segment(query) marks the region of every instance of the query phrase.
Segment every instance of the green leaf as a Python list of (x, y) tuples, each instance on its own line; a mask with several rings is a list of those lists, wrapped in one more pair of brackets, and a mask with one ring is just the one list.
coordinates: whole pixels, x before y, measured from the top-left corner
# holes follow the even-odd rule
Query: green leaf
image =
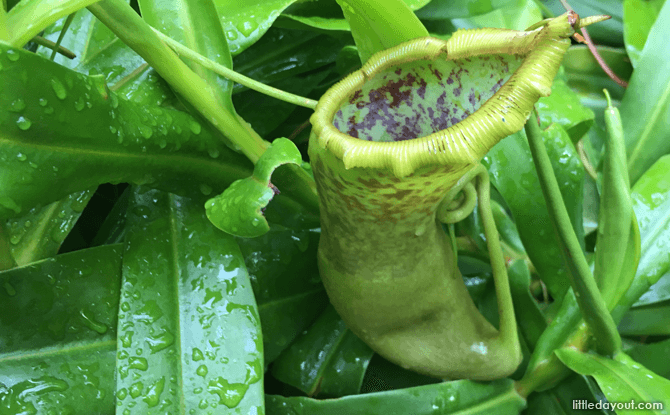
[(635, 336), (661, 335), (662, 336), (670, 334), (670, 302), (663, 302), (652, 305), (634, 308), (624, 315), (619, 324), (619, 330), (622, 335)]
[(275, 360), (314, 320), (329, 303), (319, 276), (316, 261), (319, 233), (312, 231), (297, 231), (290, 229), (282, 229), (276, 226), (267, 233), (257, 238), (236, 238), (245, 260), (258, 306), (262, 327), (266, 366)]
[[(615, 83), (602, 69), (586, 45), (573, 45), (566, 53), (563, 64), (566, 81), (569, 87), (577, 93), (582, 104), (594, 111), (596, 119), (602, 119), (602, 113), (608, 104), (602, 92), (603, 89), (608, 89), (612, 98), (613, 105), (617, 106), (625, 91), (623, 87)], [(598, 46), (597, 51), (610, 68), (622, 79), (628, 80), (633, 72), (633, 68), (624, 49), (602, 46)]]
[[(143, 19), (164, 34), (192, 50), (209, 59), (228, 68), (232, 68), (232, 59), (226, 38), (214, 4), (214, 0), (139, 0), (138, 2)], [(220, 105), (233, 114), (234, 110), (231, 98), (233, 82), (226, 79), (192, 61), (184, 62), (196, 73), (215, 91)]]
[[(265, 137), (284, 122), (297, 107), (293, 104), (278, 100), (255, 91), (248, 90), (234, 95), (233, 100), (238, 114), (251, 124), (255, 131)], [(321, 70), (313, 71), (307, 74), (284, 78), (269, 85), (281, 90), (301, 96), (308, 96), (325, 78), (331, 74), (332, 67), (326, 67)]]
[(415, 415), (463, 413), (473, 414), (518, 414), (525, 405), (525, 400), (517, 394), (512, 380), (507, 379), (486, 383), (478, 383), (466, 380), (441, 383), (391, 391), (343, 397), (339, 399), (319, 400), (300, 397), (287, 398), (274, 395), (266, 395), (266, 406), (269, 414), (282, 415), (327, 415), (344, 413), (352, 415), (400, 415), (411, 414)]
[(471, 17), (490, 13), (497, 9), (512, 6), (515, 0), (468, 0), (457, 2), (449, 0), (433, 0), (424, 7), (418, 10), (415, 14), (420, 18), (426, 20), (436, 20)]
[[(528, 408), (526, 412), (528, 414), (565, 415), (575, 414), (575, 410), (573, 407), (573, 402), (583, 400), (594, 403), (604, 398), (597, 385), (593, 380), (585, 376), (581, 376), (573, 374), (555, 387), (546, 391), (532, 394), (528, 399)], [(588, 409), (578, 411), (580, 414), (601, 415), (606, 415), (612, 413), (604, 410)]]
[(648, 344), (639, 344), (626, 351), (630, 357), (641, 364), (646, 367), (653, 367), (655, 372), (664, 377), (670, 378), (670, 360), (667, 358), (670, 353), (670, 339), (656, 343)]
[(10, 36), (9, 40), (9, 44), (16, 47), (23, 47), (29, 40), (62, 17), (68, 15), (88, 6), (100, 0), (23, 0), (10, 10), (7, 16), (7, 30)]
[(547, 322), (530, 291), (530, 273), (525, 262), (521, 260), (517, 260), (511, 264), (508, 270), (511, 291), (516, 314), (524, 317), (517, 319), (522, 336), (533, 350), (534, 349), (540, 337), (547, 327)]
[(273, 364), (272, 373), (275, 378), (300, 390), (309, 396), (319, 395), (333, 397), (358, 394), (363, 380), (363, 375), (374, 352), (348, 329), (333, 307), (329, 306), (306, 332), (292, 344)]
[(633, 66), (636, 67), (641, 56), (649, 33), (653, 25), (656, 20), (665, 0), (624, 0), (623, 4), (624, 8), (624, 41), (628, 55)]
[[(342, 9), (335, 4), (332, 0), (316, 0), (307, 2), (298, 2), (286, 9), (282, 16), (283, 20), (290, 20), (297, 22), (305, 28), (312, 28), (325, 31), (350, 31), (351, 27), (343, 15)], [(430, 2), (430, 0), (402, 0), (411, 10), (420, 9)], [(288, 28), (292, 25), (283, 22)]]
[(666, 139), (670, 133), (668, 129), (670, 122), (670, 60), (665, 52), (668, 38), (670, 38), (670, 2), (666, 2), (658, 17), (657, 22), (650, 31), (648, 40), (639, 61), (638, 67), (634, 72), (621, 104), (620, 109), (628, 155), (628, 167), (631, 183), (635, 183), (646, 170), (662, 155), (670, 152), (670, 141)]
[(12, 61), (2, 52), (0, 59), (4, 68), (0, 74), (0, 138), (0, 153), (4, 158), (0, 172), (0, 217), (18, 214), (40, 204), (51, 203), (75, 192), (84, 190), (105, 182), (121, 182), (150, 183), (156, 187), (199, 198), (222, 190), (230, 183), (249, 174), (251, 165), (246, 159), (223, 144), (216, 133), (198, 123), (190, 115), (177, 110), (137, 104), (121, 99), (108, 89), (100, 77), (86, 77), (26, 51), (0, 46), (0, 51), (12, 50), (19, 59)]
[[(561, 256), (540, 187), (524, 132), (518, 132), (504, 139), (493, 148), (482, 161), (489, 171), (492, 183), (504, 198), (513, 216), (526, 252), (553, 296), (562, 297), (569, 286)], [(551, 159), (571, 221), (579, 239), (583, 241), (582, 209), (583, 195), (583, 167), (575, 149), (567, 133), (557, 124), (552, 124), (543, 134), (543, 140)]]
[(464, 29), (490, 27), (504, 28), (518, 30), (524, 30), (532, 24), (542, 20), (542, 14), (540, 9), (533, 0), (513, 0), (505, 5), (498, 3), (502, 7), (498, 7), (489, 13), (465, 18), (452, 19), (451, 23), (458, 29)]
[(633, 307), (637, 307), (654, 304), (668, 300), (670, 300), (670, 273), (665, 273), (662, 277), (645, 292), (633, 306)]
[(128, 409), (146, 414), (198, 410), (221, 407), (217, 411), (233, 409), (242, 413), (263, 413), (263, 350), (259, 316), (248, 276), (239, 247), (233, 238), (216, 230), (207, 220), (201, 205), (185, 198), (139, 187), (133, 195), (123, 266), (123, 279), (119, 320), (116, 396), (119, 410)]
[(631, 194), (635, 214), (638, 219), (641, 241), (641, 255), (638, 268), (634, 279), (630, 287), (613, 312), (615, 320), (620, 319), (627, 310), (655, 283), (670, 270), (670, 257), (667, 253), (667, 246), (670, 246), (670, 156), (664, 156), (657, 161), (638, 181), (633, 188)]
[(230, 50), (233, 55), (239, 54), (261, 38), (271, 26), (275, 20), (284, 9), (295, 2), (297, 0), (255, 0), (251, 1), (217, 0), (213, 0), (226, 35)]
[(364, 63), (375, 53), (392, 47), (409, 40), (420, 37), (428, 36), (428, 32), (409, 7), (401, 0), (338, 0), (338, 1), (349, 24), (362, 62)]
[(206, 204), (207, 216), (216, 227), (232, 235), (246, 237), (255, 237), (265, 234), (269, 229), (269, 225), (262, 212), (274, 195), (280, 192), (270, 182), (271, 174), (277, 167), (288, 163), (300, 165), (302, 161), (301, 154), (292, 142), (285, 138), (279, 138), (273, 142), (272, 146), (263, 154), (256, 164), (252, 176), (237, 181), (232, 184), (221, 194), (209, 200)]
[(121, 277), (122, 246), (118, 245), (107, 245), (66, 254), (0, 273), (0, 333), (0, 412), (4, 414), (33, 414), (40, 413), (97, 414), (113, 412), (114, 402), (113, 390), (117, 315)]
[(60, 200), (52, 203), (40, 209), (34, 208), (20, 217), (9, 220), (5, 226), (6, 232), (12, 245), (11, 250), (13, 256), (19, 266), (43, 259), (55, 256), (65, 238), (70, 232), (79, 218), (83, 210), (95, 192), (94, 188), (71, 194)]
[(539, 99), (536, 105), (540, 115), (541, 127), (546, 129), (552, 123), (556, 123), (560, 125), (565, 129), (573, 143), (577, 143), (587, 132), (591, 127), (594, 121), (595, 115), (591, 109), (586, 107), (581, 103), (578, 95), (571, 90), (563, 80), (556, 79), (553, 83), (552, 88), (552, 94), (548, 97), (543, 97)]
[(650, 409), (645, 408), (645, 412), (656, 414), (667, 414), (663, 407), (667, 408), (670, 403), (670, 381), (661, 377), (640, 365), (622, 352), (618, 353), (614, 360), (593, 354), (585, 354), (568, 348), (555, 351), (561, 361), (577, 373), (594, 377), (602, 389), (611, 405), (615, 403), (622, 406), (611, 407), (620, 415), (635, 414), (639, 413), (638, 408), (624, 407), (624, 403), (630, 405), (632, 400), (637, 404), (644, 404), (662, 403), (662, 408)]
[[(300, 30), (287, 30), (272, 27), (264, 37), (242, 54), (235, 57), (234, 62), (235, 70), (247, 76), (264, 83), (269, 84), (287, 79), (317, 69), (334, 62), (343, 43), (328, 36)], [(234, 90), (235, 94), (245, 91), (246, 87), (236, 83)]]

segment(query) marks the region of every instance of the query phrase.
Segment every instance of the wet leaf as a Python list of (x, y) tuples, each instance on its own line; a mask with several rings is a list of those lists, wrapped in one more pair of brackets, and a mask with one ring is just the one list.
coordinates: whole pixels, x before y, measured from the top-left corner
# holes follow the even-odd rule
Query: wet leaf
[(256, 0), (243, 2), (230, 0), (213, 0), (226, 36), (230, 51), (234, 55), (239, 54), (249, 47), (263, 36), (284, 9), (297, 0)]
[(158, 191), (138, 187), (132, 197), (129, 221), (130, 229), (126, 237), (119, 322), (116, 394), (120, 409), (127, 408), (147, 414), (221, 408), (217, 411), (232, 409), (245, 413), (263, 413), (263, 351), (259, 316), (248, 275), (238, 246), (233, 238), (215, 229), (207, 220), (201, 205), (190, 200)]
[[(0, 122), (3, 126), (0, 135), (0, 153), (3, 157), (0, 181), (0, 216), (16, 215), (40, 204), (50, 203), (76, 191), (81, 191), (105, 182), (127, 182), (144, 183), (200, 198), (223, 189), (228, 184), (249, 174), (251, 164), (245, 158), (226, 147), (210, 129), (202, 126), (190, 115), (178, 110), (137, 104), (123, 99), (107, 89), (101, 77), (86, 77), (26, 51), (12, 49), (20, 59), (14, 61), (6, 58), (6, 53), (0, 54), (3, 82), (0, 87)], [(6, 85), (11, 85), (10, 93), (6, 93)], [(10, 49), (0, 46), (4, 52)]]
[(564, 81), (557, 79), (552, 86), (552, 94), (548, 97), (543, 97), (538, 100), (536, 107), (540, 115), (540, 127), (547, 128), (552, 123), (556, 123), (560, 125), (565, 129), (574, 144), (581, 139), (591, 127), (594, 121), (595, 115), (593, 111), (583, 105), (580, 101), (579, 96), (572, 91)]
[(360, 389), (365, 371), (374, 352), (348, 329), (333, 307), (329, 306), (321, 315), (274, 363), (272, 369), (273, 376), (283, 382), (299, 389), (309, 396), (318, 396), (337, 397), (357, 394)]
[[(228, 68), (232, 68), (232, 60), (225, 34), (218, 16), (213, 0), (139, 0), (139, 5), (142, 17), (145, 21), (166, 35), (192, 50), (209, 59)], [(188, 66), (203, 79), (216, 93), (219, 105), (232, 113), (234, 110), (231, 98), (233, 82), (224, 78), (192, 61), (184, 61)]]
[(670, 156), (664, 156), (657, 161), (638, 181), (632, 189), (631, 195), (633, 203), (633, 208), (638, 219), (641, 241), (641, 256), (636, 274), (630, 287), (613, 312), (615, 320), (620, 319), (627, 310), (654, 284), (670, 270), (670, 257), (667, 252), (667, 247), (670, 243)]
[(328, 415), (338, 413), (346, 413), (352, 415), (404, 415), (409, 413), (417, 415), (435, 414), (437, 410), (442, 414), (460, 413), (477, 414), (490, 414), (494, 405), (496, 414), (518, 414), (525, 405), (525, 400), (517, 394), (511, 380), (506, 379), (487, 383), (478, 383), (466, 380), (434, 384), (398, 390), (343, 397), (339, 399), (320, 400), (298, 397), (289, 398), (273, 395), (266, 395), (266, 406), (269, 414), (282, 415)]
[(621, 407), (615, 407), (616, 413), (623, 415), (639, 413), (639, 408), (623, 407), (624, 403), (630, 405), (632, 401), (638, 404), (646, 404), (661, 403), (662, 407), (658, 409), (644, 408), (651, 414), (664, 414), (668, 412), (662, 408), (667, 407), (670, 402), (670, 381), (652, 372), (639, 364), (622, 352), (618, 353), (614, 360), (593, 354), (585, 354), (572, 349), (560, 349), (555, 352), (559, 359), (571, 369), (582, 375), (594, 376), (610, 403), (620, 403)]
[(0, 330), (3, 334), (0, 340), (0, 412), (4, 414), (68, 413), (87, 414), (111, 413), (114, 406), (114, 373), (117, 315), (121, 277), (122, 246), (109, 245), (66, 254), (0, 273)]
[[(483, 159), (483, 164), (487, 166), (493, 184), (503, 197), (511, 211), (527, 254), (551, 293), (555, 298), (562, 297), (569, 285), (558, 246), (541, 191), (524, 132), (519, 132), (504, 139), (494, 147)], [(543, 139), (548, 152), (572, 222), (579, 239), (583, 241), (582, 209), (583, 195), (583, 167), (568, 135), (558, 124), (553, 124), (543, 133)]]
[(10, 35), (9, 42), (12, 46), (19, 47), (23, 47), (28, 41), (47, 27), (55, 22), (60, 18), (75, 12), (97, 1), (98, 0), (24, 0), (10, 10), (7, 16), (7, 31)]
[(39, 209), (34, 207), (26, 214), (8, 221), (5, 226), (11, 245), (12, 255), (19, 266), (43, 259), (55, 256), (65, 238), (70, 232), (79, 218), (82, 212), (95, 192), (94, 188), (68, 195), (65, 198)]
[(265, 357), (266, 365), (275, 360), (293, 341), (302, 332), (313, 322), (327, 305), (328, 300), (319, 276), (316, 261), (316, 254), (319, 233), (310, 231), (298, 231), (274, 227), (267, 233), (257, 238), (236, 238), (245, 260), (258, 306), (262, 325)]

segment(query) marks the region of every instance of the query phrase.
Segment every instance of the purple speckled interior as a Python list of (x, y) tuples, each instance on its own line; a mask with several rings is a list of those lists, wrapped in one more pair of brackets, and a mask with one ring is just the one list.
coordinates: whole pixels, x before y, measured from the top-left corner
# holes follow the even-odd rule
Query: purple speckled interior
[(464, 119), (475, 111), (494, 94), (509, 78), (522, 62), (521, 58), (511, 55), (490, 55), (480, 57), (451, 61), (414, 61), (390, 68), (378, 74), (364, 85), (363, 89), (355, 91), (335, 115), (333, 125), (342, 132), (354, 137), (371, 141), (385, 142), (406, 140), (426, 136), (454, 125)]

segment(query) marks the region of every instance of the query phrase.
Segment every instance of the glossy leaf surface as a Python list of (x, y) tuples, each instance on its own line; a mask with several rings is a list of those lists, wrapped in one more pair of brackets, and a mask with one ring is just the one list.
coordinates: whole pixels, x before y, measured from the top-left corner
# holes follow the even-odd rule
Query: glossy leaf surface
[[(618, 354), (614, 360), (593, 354), (586, 354), (570, 349), (562, 349), (555, 352), (563, 363), (579, 374), (593, 376), (596, 380), (611, 403), (625, 403), (630, 404), (633, 400), (636, 404), (659, 403), (663, 404), (661, 409), (643, 408), (653, 414), (666, 414), (668, 410), (664, 410), (670, 403), (670, 380), (665, 379), (640, 365), (622, 352)], [(638, 408), (615, 407), (616, 413), (624, 415), (638, 413)]]
[(83, 8), (97, 1), (96, 0), (27, 0), (20, 2), (17, 6), (12, 8), (7, 16), (7, 31), (10, 35), (10, 44), (16, 47), (23, 47), (30, 39), (55, 22), (60, 18)]
[(638, 220), (641, 238), (641, 255), (638, 268), (634, 279), (630, 287), (613, 312), (615, 319), (619, 318), (654, 284), (670, 269), (670, 258), (667, 253), (667, 248), (670, 244), (670, 156), (664, 156), (655, 163), (640, 179), (633, 188), (631, 194), (634, 210)]
[(658, 24), (653, 26), (638, 65), (622, 100), (620, 109), (628, 155), (628, 167), (631, 183), (634, 184), (645, 171), (662, 155), (670, 152), (670, 142), (667, 138), (670, 134), (668, 127), (670, 123), (670, 63), (665, 52), (667, 46), (666, 39), (670, 38), (670, 2), (666, 2), (657, 19)]
[(343, 413), (354, 415), (403, 415), (409, 413), (421, 415), (440, 413), (445, 414), (466, 412), (470, 414), (490, 414), (495, 404), (495, 414), (518, 414), (526, 402), (515, 392), (512, 380), (503, 380), (486, 383), (464, 381), (447, 382), (398, 390), (360, 395), (328, 400), (316, 400), (308, 398), (288, 398), (272, 395), (266, 395), (266, 407), (269, 414), (312, 415)]
[(547, 128), (552, 123), (556, 123), (560, 125), (565, 129), (574, 144), (583, 137), (593, 124), (595, 116), (593, 111), (582, 104), (579, 99), (579, 96), (572, 91), (564, 81), (556, 79), (552, 86), (552, 92), (550, 96), (540, 98), (536, 107), (540, 113), (541, 128)]
[(187, 199), (161, 192), (139, 187), (133, 196), (130, 211), (130, 230), (126, 236), (119, 324), (116, 395), (121, 407), (140, 411), (145, 414), (209, 409), (224, 410), (228, 408), (244, 413), (262, 413), (263, 399), (262, 378), (263, 374), (262, 338), (258, 312), (248, 276), (239, 247), (233, 238), (215, 229), (206, 218), (202, 206)]
[[(166, 35), (211, 60), (228, 68), (232, 68), (232, 60), (225, 35), (216, 11), (213, 0), (181, 0), (177, 1), (151, 0), (142, 0), (138, 2), (143, 19)], [(234, 112), (231, 96), (233, 83), (196, 63), (187, 61), (186, 63), (192, 70), (203, 78), (209, 86), (215, 90), (220, 105), (230, 112)]]
[[(541, 191), (524, 132), (519, 132), (504, 139), (494, 147), (483, 160), (489, 171), (492, 183), (504, 198), (516, 222), (521, 239), (528, 255), (553, 296), (562, 296), (569, 286), (558, 247), (555, 242), (552, 227)], [(543, 133), (543, 140), (551, 159), (574, 229), (579, 237), (583, 237), (582, 212), (583, 168), (569, 137), (559, 125), (553, 124)]]
[[(107, 89), (101, 77), (85, 77), (28, 52), (0, 47), (3, 83), (0, 89), (0, 122), (2, 126), (0, 152), (3, 156), (3, 168), (1, 172), (0, 217), (27, 211), (39, 203), (50, 203), (76, 191), (80, 191), (102, 183), (128, 181), (139, 183), (151, 183), (155, 186), (197, 197), (222, 188), (236, 179), (248, 176), (250, 162), (224, 145), (218, 138), (189, 115), (178, 110), (140, 105), (122, 99)], [(40, 76), (46, 71), (50, 73), (49, 77)], [(78, 157), (73, 164), (72, 156)]]
[(370, 348), (353, 334), (346, 326), (333, 307), (329, 306), (306, 332), (295, 341), (275, 362), (272, 369), (273, 376), (283, 382), (299, 389), (309, 396), (319, 395), (331, 397), (337, 397), (357, 394), (362, 383), (364, 374), (373, 352)]
[(94, 190), (86, 190), (71, 194), (60, 200), (39, 209), (35, 208), (18, 218), (14, 218), (8, 221), (5, 227), (11, 244), (11, 251), (16, 263), (20, 266), (42, 259), (48, 258), (56, 255), (62, 243), (71, 230), (94, 193)]
[(263, 339), (266, 365), (275, 360), (283, 350), (311, 324), (329, 303), (319, 276), (316, 261), (316, 252), (320, 235), (313, 231), (298, 231), (290, 229), (283, 229), (277, 226), (272, 228), (268, 233), (257, 238), (236, 238), (241, 250), (247, 267), (258, 306), (263, 332)]
[(411, 10), (402, 0), (387, 0), (383, 2), (379, 0), (338, 0), (338, 1), (349, 24), (362, 62), (366, 62), (374, 53), (387, 49), (409, 40), (420, 37), (428, 36), (428, 32)]
[(234, 55), (239, 54), (262, 37), (282, 11), (297, 0), (256, 0), (243, 2), (231, 0), (213, 0), (226, 35), (230, 51)]
[(114, 403), (114, 372), (117, 314), (121, 276), (122, 246), (109, 245), (63, 255), (0, 273), (0, 330), (2, 334), (0, 341), (0, 412), (8, 414), (64, 413), (71, 414), (110, 413)]

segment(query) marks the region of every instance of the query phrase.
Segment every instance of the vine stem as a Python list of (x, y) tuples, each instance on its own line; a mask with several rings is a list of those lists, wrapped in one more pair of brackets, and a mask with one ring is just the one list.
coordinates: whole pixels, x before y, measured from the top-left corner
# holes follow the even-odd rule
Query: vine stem
[(49, 40), (43, 37), (38, 35), (31, 40), (39, 45), (55, 51), (59, 53), (69, 59), (73, 59), (76, 58), (76, 54), (68, 49), (55, 42)]
[(88, 9), (122, 41), (143, 57), (174, 90), (183, 97), (226, 137), (231, 147), (238, 147), (242, 153), (255, 163), (269, 146), (258, 134), (246, 128), (236, 115), (222, 107), (218, 102), (210, 86), (198, 75), (191, 70), (170, 48), (165, 45), (149, 26), (128, 4), (121, 0), (103, 0), (88, 6)]
[(245, 76), (233, 70), (211, 60), (185, 46), (173, 39), (165, 35), (156, 29), (152, 28), (155, 33), (171, 48), (179, 55), (195, 61), (202, 66), (224, 77), (247, 87), (251, 89), (269, 96), (292, 104), (301, 106), (312, 109), (316, 107), (317, 101), (296, 95), (267, 85), (253, 79)]
[(531, 152), (551, 220), (557, 232), (561, 248), (578, 304), (584, 319), (595, 337), (597, 352), (610, 357), (620, 350), (621, 340), (616, 326), (598, 289), (596, 282), (584, 255), (572, 225), (547, 153), (542, 140), (542, 131), (532, 116), (525, 127)]

